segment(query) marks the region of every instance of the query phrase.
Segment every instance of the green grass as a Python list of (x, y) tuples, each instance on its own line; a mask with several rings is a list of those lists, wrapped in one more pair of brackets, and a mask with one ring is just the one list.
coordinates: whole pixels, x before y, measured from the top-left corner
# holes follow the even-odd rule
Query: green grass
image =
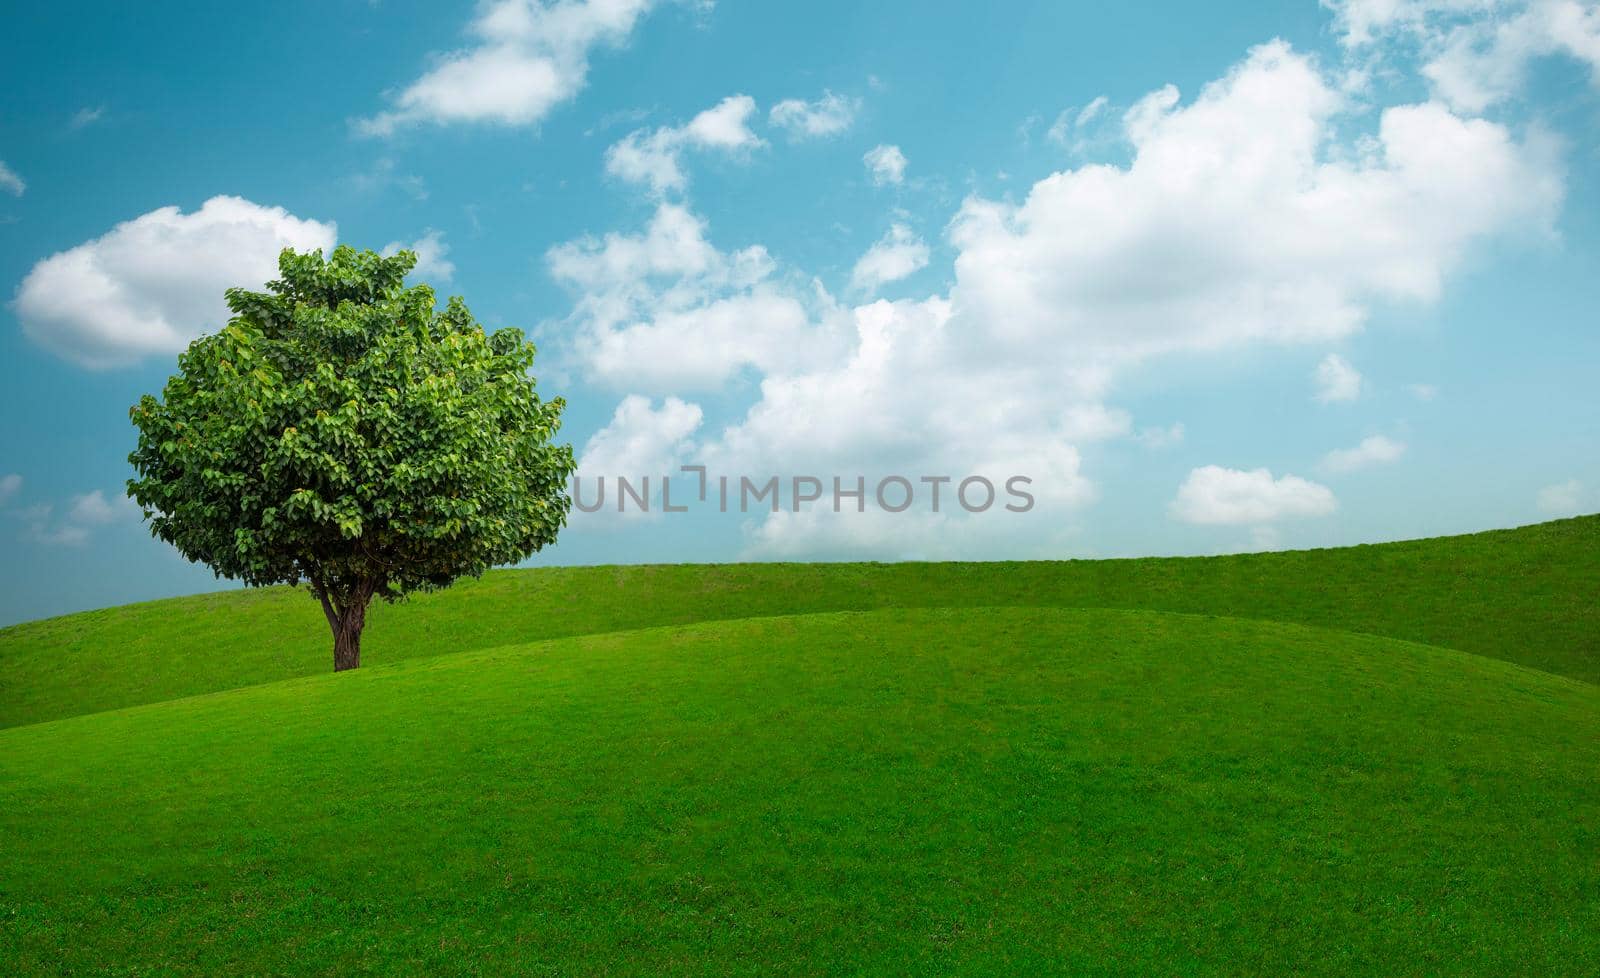
[(362, 670), (333, 676), (321, 614), (302, 591), (229, 592), (116, 608), (0, 629), (0, 975), (588, 975), (789, 974), (1580, 975), (1600, 971), (1600, 516), (1505, 531), (1348, 549), (1197, 559), (972, 564), (653, 566), (509, 571), (372, 614)]
[[(557, 637), (754, 616), (897, 607), (1031, 606), (1128, 608), (1225, 615), (1317, 625), (1412, 640), (1485, 655), (1592, 682), (1600, 682), (1600, 515), (1503, 531), (1364, 547), (1210, 558), (1008, 563), (703, 565), (567, 568), (499, 572), (405, 604), (374, 609), (364, 643), (364, 662), (374, 664)], [(218, 593), (104, 610), (0, 629), (0, 726), (30, 723), (324, 672), (331, 668), (330, 640), (320, 611), (304, 591), (273, 590)]]
[(1600, 687), (1457, 651), (1297, 625), (1131, 611), (967, 608), (773, 617), (572, 638), (398, 663), (0, 731), (0, 972), (10, 975), (993, 974), (1595, 974), (1600, 967)]

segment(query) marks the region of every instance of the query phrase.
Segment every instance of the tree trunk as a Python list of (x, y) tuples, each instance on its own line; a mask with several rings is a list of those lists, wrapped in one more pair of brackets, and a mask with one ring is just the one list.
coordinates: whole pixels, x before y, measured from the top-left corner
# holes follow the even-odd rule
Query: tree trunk
[(342, 626), (334, 631), (334, 668), (335, 672), (360, 667), (360, 631), (361, 627), (359, 623), (352, 626)]
[(332, 632), (334, 641), (334, 670), (338, 672), (360, 667), (360, 641), (365, 622), (365, 613), (376, 586), (364, 581), (343, 596), (330, 595), (325, 589), (317, 592)]

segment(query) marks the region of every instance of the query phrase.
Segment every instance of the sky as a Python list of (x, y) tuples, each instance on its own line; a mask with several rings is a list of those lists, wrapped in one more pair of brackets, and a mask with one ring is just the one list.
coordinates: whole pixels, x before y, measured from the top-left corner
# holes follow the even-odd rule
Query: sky
[[(1333, 546), (1503, 527), (1600, 510), (1600, 3), (1571, 0), (1338, 0), (1231, 4), (492, 0), (480, 3), (325, 0), (267, 5), (34, 4), (7, 11), (0, 53), (0, 623), (228, 586), (150, 536), (124, 492), (135, 438), (127, 407), (162, 386), (187, 342), (226, 323), (223, 289), (267, 282), (281, 248), (412, 248), (420, 259), (412, 278), (464, 299), (487, 327), (520, 326), (539, 344), (538, 390), (569, 402), (562, 434), (578, 452), (581, 499), (608, 480), (608, 506), (573, 521), (532, 564), (688, 561), (1121, 557)], [(616, 511), (616, 478), (648, 478), (650, 511)], [(737, 497), (779, 477), (779, 511)], [(728, 513), (717, 504), (717, 478), (735, 486)], [(683, 511), (662, 512), (661, 477)]]

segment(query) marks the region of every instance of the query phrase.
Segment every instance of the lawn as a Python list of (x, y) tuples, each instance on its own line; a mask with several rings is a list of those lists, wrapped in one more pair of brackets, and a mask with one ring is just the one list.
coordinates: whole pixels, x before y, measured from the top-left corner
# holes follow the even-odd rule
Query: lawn
[[(374, 607), (363, 644), (364, 663), (375, 664), (565, 636), (754, 616), (900, 607), (1030, 606), (1146, 609), (1295, 622), (1400, 638), (1472, 652), (1600, 683), (1600, 515), (1501, 531), (1363, 547), (1219, 557), (1010, 563), (766, 564), (579, 567), (497, 572), (400, 605)], [(223, 592), (101, 610), (0, 629), (0, 728), (326, 672), (331, 668), (331, 642), (320, 609), (303, 590), (273, 589)]]
[(1600, 516), (1490, 533), (1347, 549), (1194, 559), (968, 564), (799, 564), (566, 568), (506, 572), (374, 613), (361, 670), (334, 675), (322, 616), (303, 591), (224, 592), (67, 616), (0, 631), (0, 976), (917, 974), (1234, 975), (1578, 975), (1600, 970)]
[(1132, 611), (966, 608), (768, 617), (573, 638), (422, 659), (0, 731), (0, 940), (6, 974), (1012, 974), (1590, 974), (1600, 970), (1600, 688), (1460, 651), (1288, 624)]

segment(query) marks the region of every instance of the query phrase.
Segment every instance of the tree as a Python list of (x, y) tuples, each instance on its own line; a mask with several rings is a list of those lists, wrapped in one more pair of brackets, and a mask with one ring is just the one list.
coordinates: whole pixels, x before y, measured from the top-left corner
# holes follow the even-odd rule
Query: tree
[(404, 251), (390, 258), (341, 246), (325, 260), (320, 252), (280, 254), (280, 277), (261, 293), (232, 288), (225, 294), (234, 318), (218, 332), (196, 339), (182, 355), (161, 399), (146, 394), (129, 412), (139, 434), (128, 492), (144, 509), (152, 534), (222, 576), (257, 586), (304, 583), (320, 602), (334, 636), (334, 670), (357, 668), (368, 603), (447, 586), (459, 577), (523, 559), (554, 541), (571, 508), (566, 486), (575, 467), (571, 445), (554, 445), (564, 401), (541, 401), (529, 372), (536, 350), (515, 328), (486, 333), (457, 296), (439, 311), (430, 286), (403, 284), (416, 256)]

